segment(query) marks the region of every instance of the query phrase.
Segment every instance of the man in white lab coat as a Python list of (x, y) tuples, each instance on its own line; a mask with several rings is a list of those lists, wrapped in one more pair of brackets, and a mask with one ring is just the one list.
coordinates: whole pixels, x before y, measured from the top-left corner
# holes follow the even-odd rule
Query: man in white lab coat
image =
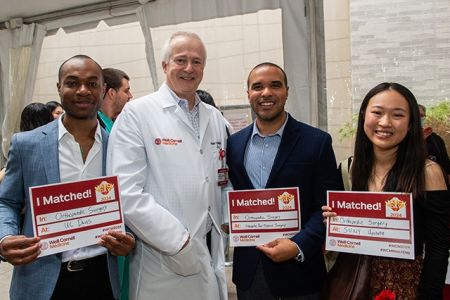
[[(227, 183), (226, 177), (225, 150), (227, 134), (224, 119), (218, 110), (201, 102), (195, 93), (202, 79), (206, 56), (204, 44), (196, 34), (178, 31), (168, 40), (163, 48), (163, 69), (167, 79), (157, 92), (128, 103), (115, 123), (110, 138), (108, 153), (108, 173), (119, 175), (125, 222), (137, 236), (136, 248), (131, 258), (130, 267), (130, 299), (226, 299), (227, 295), (224, 268), (224, 251), (220, 230), (225, 210), (224, 193)], [(211, 251), (207, 249), (206, 236), (211, 231), (212, 240)]]

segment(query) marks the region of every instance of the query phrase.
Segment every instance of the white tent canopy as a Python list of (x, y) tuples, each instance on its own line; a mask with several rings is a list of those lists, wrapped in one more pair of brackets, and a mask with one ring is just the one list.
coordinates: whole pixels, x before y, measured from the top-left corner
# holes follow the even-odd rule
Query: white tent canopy
[(131, 0), (101, 1), (97, 0), (27, 0), (15, 1), (13, 6), (9, 0), (0, 0), (0, 76), (0, 118), (3, 155), (6, 155), (12, 134), (18, 127), (21, 109), (30, 102), (34, 88), (34, 83), (43, 39), (45, 35), (54, 34), (60, 27), (69, 32), (93, 28), (102, 20), (111, 26), (128, 22), (139, 21), (146, 41), (146, 53), (148, 65), (155, 90), (157, 85), (156, 68), (150, 28), (166, 25), (217, 18), (256, 12), (265, 9), (282, 9), (282, 22), (284, 67), (290, 82), (289, 100), (286, 109), (297, 118), (307, 123), (326, 129), (327, 122), (325, 84), (324, 50), (323, 43), (323, 14), (322, 1), (308, 0), (157, 0), (150, 1), (144, 0), (135, 1)]

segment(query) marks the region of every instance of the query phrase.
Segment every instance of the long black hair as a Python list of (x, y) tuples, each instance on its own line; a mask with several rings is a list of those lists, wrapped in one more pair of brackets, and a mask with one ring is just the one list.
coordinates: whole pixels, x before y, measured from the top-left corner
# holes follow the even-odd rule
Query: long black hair
[(56, 108), (61, 107), (62, 109), (62, 105), (59, 102), (55, 101), (50, 101), (46, 103), (47, 108), (49, 108), (52, 113), (53, 113), (53, 112)]
[(20, 131), (28, 131), (36, 128), (46, 124), (54, 120), (51, 111), (45, 104), (41, 103), (31, 103), (26, 106), (23, 110), (21, 114)]
[(384, 82), (376, 86), (369, 91), (362, 102), (359, 114), (355, 144), (354, 159), (351, 170), (352, 178), (352, 189), (358, 191), (367, 191), (369, 181), (371, 177), (374, 166), (374, 154), (373, 145), (365, 133), (364, 129), (365, 115), (368, 104), (371, 98), (380, 93), (388, 90), (392, 90), (401, 94), (406, 100), (408, 104), (410, 115), (408, 130), (407, 134), (403, 140), (399, 143), (396, 155), (395, 163), (389, 171), (382, 191), (403, 192), (412, 192), (415, 197), (423, 197), (425, 188), (425, 175), (424, 171), (426, 155), (422, 129), (421, 129), (418, 105), (415, 97), (409, 89), (400, 84)]

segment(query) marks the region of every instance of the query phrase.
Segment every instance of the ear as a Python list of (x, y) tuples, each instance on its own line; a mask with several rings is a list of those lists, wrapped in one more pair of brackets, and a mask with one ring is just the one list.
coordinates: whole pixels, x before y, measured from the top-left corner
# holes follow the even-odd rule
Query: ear
[(61, 84), (58, 82), (56, 83), (58, 94), (59, 95), (61, 96), (61, 90), (60, 92)]
[(164, 61), (162, 63), (162, 68), (165, 74), (167, 74), (167, 69), (168, 63)]
[(423, 133), (425, 140), (433, 131), (434, 130), (430, 127), (426, 127), (424, 128), (423, 129)]
[(112, 88), (111, 88), (107, 90), (106, 96), (110, 99), (114, 99), (116, 92), (116, 90)]

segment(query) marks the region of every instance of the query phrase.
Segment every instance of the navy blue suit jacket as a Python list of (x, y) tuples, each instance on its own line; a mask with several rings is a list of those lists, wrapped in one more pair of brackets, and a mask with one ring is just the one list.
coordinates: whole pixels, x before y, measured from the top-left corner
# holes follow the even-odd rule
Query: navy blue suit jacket
[[(254, 247), (238, 247), (234, 248), (233, 269), (233, 281), (239, 289), (245, 290), (249, 288), (253, 280), (259, 260), (261, 261), (265, 279), (272, 292), (276, 296), (288, 296), (305, 295), (319, 292), (322, 287), (326, 274), (322, 250), (325, 234), (325, 229), (321, 213), (321, 206), (326, 204), (326, 190), (342, 189), (337, 171), (335, 156), (332, 148), (330, 135), (318, 129), (297, 121), (288, 114), (288, 120), (284, 130), (280, 145), (267, 183), (265, 188), (292, 187), (298, 187), (300, 192), (301, 222), (301, 231), (292, 238), (302, 250), (305, 256), (304, 262), (300, 263), (293, 259), (279, 263), (274, 262)], [(244, 166), (244, 157), (248, 141), (251, 136), (253, 124), (229, 137), (227, 148), (227, 161), (230, 171), (229, 176), (235, 190), (254, 189)]]

